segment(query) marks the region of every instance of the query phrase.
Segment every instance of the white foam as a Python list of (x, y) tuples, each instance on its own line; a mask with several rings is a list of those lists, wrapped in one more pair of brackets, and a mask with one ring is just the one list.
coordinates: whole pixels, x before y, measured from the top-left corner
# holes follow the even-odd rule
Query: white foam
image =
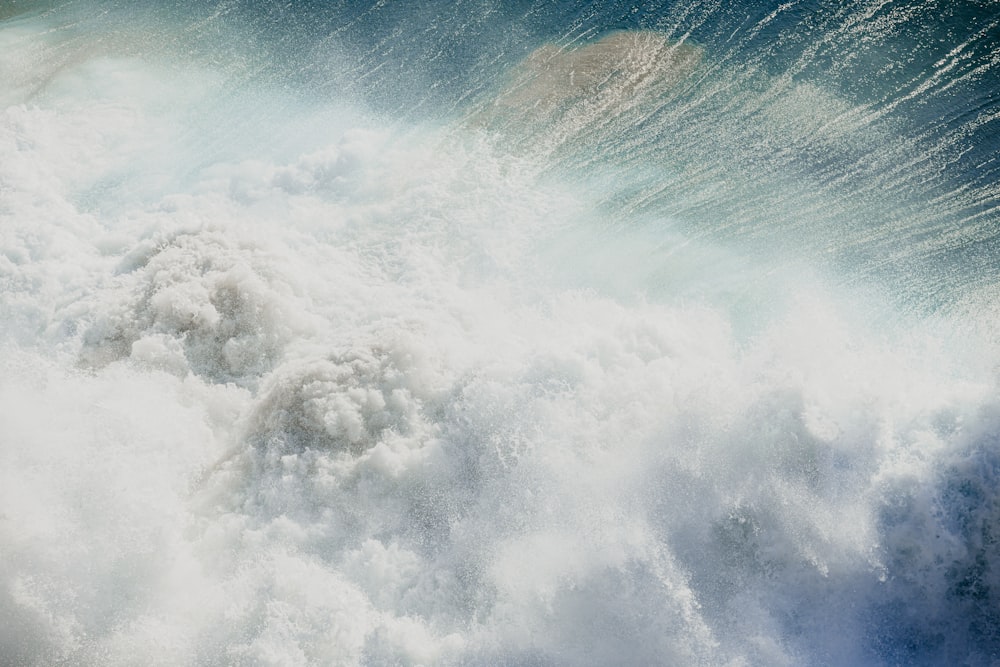
[[(253, 152), (283, 120), (253, 120), (236, 149), (204, 148), (176, 120), (210, 102), (214, 73), (196, 67), (173, 78), (171, 104), (164, 104), (163, 61), (100, 54), (50, 72), (45, 58), (19, 81), (44, 81), (38, 91), (18, 82), (0, 123), (0, 279), (4, 280), (0, 414), (0, 652), (10, 662), (101, 664), (846, 664), (878, 663), (865, 633), (913, 633), (929, 642), (941, 622), (957, 633), (932, 649), (947, 652), (967, 639), (945, 615), (977, 603), (963, 585), (984, 555), (995, 511), (996, 376), (965, 356), (984, 337), (950, 320), (880, 330), (860, 313), (853, 296), (808, 273), (760, 275), (753, 259), (706, 242), (686, 246), (688, 262), (740, 273), (745, 300), (762, 305), (752, 327), (742, 327), (732, 285), (676, 300), (637, 278), (602, 277), (589, 262), (625, 267), (638, 263), (635, 236), (608, 234), (596, 202), (604, 195), (490, 143), (468, 127), (394, 130), (371, 120), (309, 149)], [(584, 271), (558, 247), (593, 247)], [(29, 22), (0, 38), (42, 43)], [(701, 279), (680, 271), (671, 286)], [(277, 92), (255, 91), (265, 106)], [(309, 125), (310, 110), (289, 121)]]

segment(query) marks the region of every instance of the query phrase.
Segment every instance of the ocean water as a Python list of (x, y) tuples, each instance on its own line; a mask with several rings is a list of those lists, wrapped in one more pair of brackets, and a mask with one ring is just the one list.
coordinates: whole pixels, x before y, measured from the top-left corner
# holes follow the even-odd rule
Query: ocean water
[(360, 2), (0, 0), (0, 662), (4, 665), (789, 665), (1000, 665), (1000, 6), (993, 0), (879, 0), (760, 2)]

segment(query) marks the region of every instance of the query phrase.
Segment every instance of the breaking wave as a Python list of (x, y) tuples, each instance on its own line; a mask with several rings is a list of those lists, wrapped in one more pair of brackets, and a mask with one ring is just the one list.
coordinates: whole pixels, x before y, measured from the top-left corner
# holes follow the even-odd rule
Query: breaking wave
[(993, 665), (1000, 657), (1000, 309), (997, 10), (990, 2), (710, 3), (426, 3), (415, 9), (380, 3), (180, 2), (164, 5), (86, 1), (14, 3), (0, 14), (0, 662), (13, 665), (451, 665)]

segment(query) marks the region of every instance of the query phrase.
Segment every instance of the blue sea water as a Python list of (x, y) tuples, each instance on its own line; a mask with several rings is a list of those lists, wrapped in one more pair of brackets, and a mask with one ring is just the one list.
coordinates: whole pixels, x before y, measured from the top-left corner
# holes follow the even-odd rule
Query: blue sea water
[(15, 665), (1000, 665), (1000, 6), (993, 1), (863, 0), (848, 2), (332, 2), (0, 0), (0, 663)]

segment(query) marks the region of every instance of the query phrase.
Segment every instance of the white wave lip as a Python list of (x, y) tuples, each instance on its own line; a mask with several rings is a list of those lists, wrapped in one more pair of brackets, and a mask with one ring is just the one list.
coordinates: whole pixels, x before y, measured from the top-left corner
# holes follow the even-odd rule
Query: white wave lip
[[(595, 211), (598, 194), (492, 142), (467, 125), (397, 131), (358, 115), (316, 130), (321, 146), (273, 148), (277, 120), (249, 122), (221, 145), (185, 121), (218, 103), (212, 87), (225, 76), (207, 65), (136, 53), (129, 42), (65, 58), (46, 16), (2, 23), (6, 106), (0, 119), (0, 350), (0, 658), (7, 664), (429, 665), (434, 664), (882, 664), (904, 637), (924, 644), (927, 661), (957, 655), (973, 664), (996, 642), (998, 418), (994, 347), (956, 317), (879, 332), (817, 276), (745, 277), (764, 313), (747, 334), (727, 287), (698, 300), (643, 297), (614, 278), (588, 275), (594, 265), (626, 266), (635, 259), (636, 241), (607, 235)], [(747, 271), (732, 250), (691, 243), (689, 263)], [(974, 324), (988, 332), (996, 315), (983, 308)], [(279, 90), (256, 90), (261, 104), (278, 104)], [(593, 248), (577, 267), (565, 248)], [(308, 128), (313, 111), (284, 107)]]

